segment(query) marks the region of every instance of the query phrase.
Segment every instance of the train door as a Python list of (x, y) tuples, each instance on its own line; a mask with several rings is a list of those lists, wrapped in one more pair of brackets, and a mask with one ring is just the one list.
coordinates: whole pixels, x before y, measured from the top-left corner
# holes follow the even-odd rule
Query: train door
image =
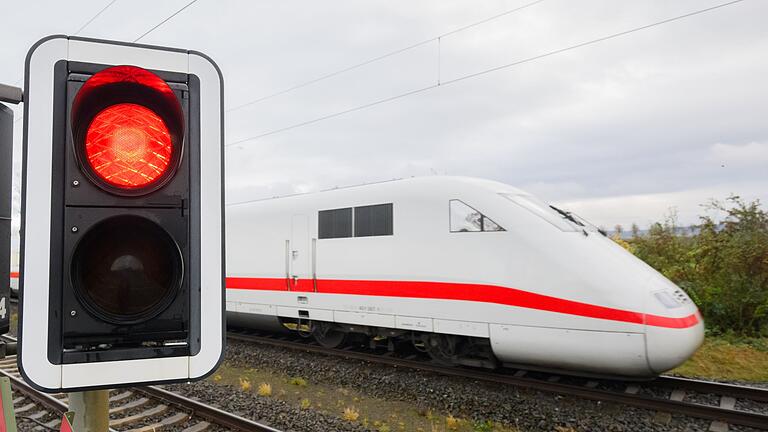
[(306, 215), (292, 215), (291, 243), (289, 260), (290, 268), (290, 283), (292, 290), (301, 291), (312, 291), (314, 284), (311, 273), (310, 266), (311, 257), (310, 254), (308, 219)]

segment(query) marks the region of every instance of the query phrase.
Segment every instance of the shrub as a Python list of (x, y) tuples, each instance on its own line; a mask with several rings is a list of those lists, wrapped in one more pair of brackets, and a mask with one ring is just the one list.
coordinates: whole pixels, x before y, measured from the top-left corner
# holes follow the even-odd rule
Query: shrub
[(246, 378), (242, 378), (242, 376), (239, 380), (241, 390), (246, 391), (250, 391), (251, 387), (250, 379)]
[(301, 377), (293, 377), (289, 379), (288, 383), (292, 385), (295, 385), (301, 387), (305, 387), (307, 384), (307, 380)]
[(687, 235), (681, 235), (674, 213), (659, 223), (655, 223), (645, 235), (639, 235), (635, 229), (633, 237), (629, 242), (631, 251), (685, 290), (698, 306), (704, 316), (708, 331), (716, 334), (733, 333), (740, 336), (768, 336), (768, 212), (762, 209), (759, 200), (746, 202), (736, 195), (724, 201), (713, 201), (705, 206), (726, 216), (718, 220), (711, 216), (700, 216), (700, 224), (692, 228)]
[(272, 392), (272, 386), (268, 383), (261, 383), (258, 388), (258, 393), (260, 396), (264, 396), (266, 397), (271, 396)]
[(460, 424), (460, 420), (456, 418), (451, 414), (450, 414), (445, 418), (446, 428), (449, 430), (456, 430), (458, 429)]
[(484, 421), (478, 421), (474, 422), (473, 427), (473, 431), (476, 432), (492, 432), (494, 428), (494, 424), (491, 420), (488, 420)]
[(343, 410), (342, 417), (344, 420), (352, 422), (357, 421), (360, 415), (359, 411), (353, 407), (347, 407)]

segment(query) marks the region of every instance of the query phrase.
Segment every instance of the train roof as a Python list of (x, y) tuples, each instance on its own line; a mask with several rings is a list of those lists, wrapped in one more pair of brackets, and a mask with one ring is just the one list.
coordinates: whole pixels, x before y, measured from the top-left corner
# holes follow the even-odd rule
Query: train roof
[(323, 194), (349, 192), (363, 189), (369, 192), (392, 192), (400, 189), (404, 191), (413, 192), (415, 187), (421, 193), (432, 190), (454, 190), (460, 187), (474, 187), (499, 192), (519, 194), (527, 194), (523, 190), (497, 181), (472, 177), (454, 176), (430, 176), (426, 177), (414, 177), (397, 179), (332, 188), (313, 192), (299, 193), (275, 197), (255, 199), (232, 203), (226, 206), (237, 206), (255, 203), (313, 196)]

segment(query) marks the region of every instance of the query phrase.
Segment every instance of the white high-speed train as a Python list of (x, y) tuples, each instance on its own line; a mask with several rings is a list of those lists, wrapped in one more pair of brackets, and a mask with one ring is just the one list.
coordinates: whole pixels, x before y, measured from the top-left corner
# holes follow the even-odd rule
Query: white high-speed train
[(12, 249), (11, 253), (10, 286), (10, 292), (13, 297), (17, 297), (19, 288), (19, 254), (17, 250)]
[(493, 181), (448, 176), (408, 179), (232, 205), (227, 208), (227, 310), (230, 323), (260, 328), (290, 327), (316, 338), (322, 345), (337, 346), (349, 335), (362, 334), (395, 342), (408, 341), (442, 362), (487, 366), (500, 363), (576, 373), (648, 378), (679, 365), (692, 355), (703, 340), (703, 321), (696, 307), (681, 289), (578, 217), (553, 207), (516, 188)]
[(10, 274), (10, 290), (13, 297), (18, 297), (18, 293), (19, 287), (18, 281), (19, 277), (18, 268), (13, 268)]

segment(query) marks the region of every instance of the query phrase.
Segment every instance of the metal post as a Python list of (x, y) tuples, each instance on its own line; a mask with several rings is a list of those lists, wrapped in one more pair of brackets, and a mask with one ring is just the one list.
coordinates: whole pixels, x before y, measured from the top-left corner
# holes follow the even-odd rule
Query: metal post
[(23, 101), (23, 90), (20, 88), (0, 83), (0, 101), (9, 103), (18, 104)]
[(109, 429), (109, 390), (94, 390), (96, 391), (74, 392), (68, 394), (69, 400), (69, 409), (75, 413), (73, 421), (73, 427), (76, 432), (107, 432)]

